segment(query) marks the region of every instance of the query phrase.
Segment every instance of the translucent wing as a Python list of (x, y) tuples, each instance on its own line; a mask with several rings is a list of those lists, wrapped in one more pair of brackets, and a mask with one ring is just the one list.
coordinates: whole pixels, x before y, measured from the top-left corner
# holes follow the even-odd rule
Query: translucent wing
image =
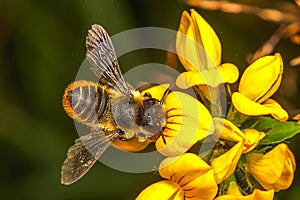
[(75, 140), (75, 144), (69, 148), (67, 153), (67, 157), (63, 164), (61, 172), (61, 183), (67, 185), (74, 183), (87, 173), (88, 171), (100, 157), (104, 152), (119, 135), (119, 132), (115, 131), (106, 135), (102, 132), (97, 132), (86, 135), (79, 138)]
[(122, 74), (117, 60), (117, 56), (115, 52), (114, 47), (110, 38), (108, 34), (101, 25), (94, 24), (88, 32), (86, 39), (86, 46), (87, 50), (86, 55), (88, 60), (92, 66), (92, 71), (100, 80), (103, 83), (118, 90), (125, 95), (131, 95), (131, 91), (124, 79)]

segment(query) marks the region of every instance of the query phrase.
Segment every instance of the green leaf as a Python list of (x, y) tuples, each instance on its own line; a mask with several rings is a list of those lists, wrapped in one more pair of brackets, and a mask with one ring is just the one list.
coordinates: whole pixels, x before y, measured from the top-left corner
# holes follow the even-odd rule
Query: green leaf
[(249, 128), (253, 128), (260, 131), (265, 132), (265, 136), (260, 143), (262, 145), (274, 144), (282, 142), (288, 139), (293, 137), (297, 134), (300, 133), (300, 125), (295, 122), (287, 121), (289, 122), (280, 122), (272, 118), (268, 117), (251, 117), (242, 124), (241, 129)]

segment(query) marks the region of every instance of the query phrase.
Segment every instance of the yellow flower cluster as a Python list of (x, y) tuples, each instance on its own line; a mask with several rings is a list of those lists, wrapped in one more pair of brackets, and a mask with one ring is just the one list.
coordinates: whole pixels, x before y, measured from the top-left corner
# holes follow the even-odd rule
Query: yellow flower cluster
[[(197, 100), (187, 94), (179, 92), (173, 92), (169, 94), (165, 101), (167, 116), (166, 126), (163, 131), (163, 135), (156, 142), (156, 147), (158, 151), (167, 157), (161, 163), (158, 169), (160, 175), (165, 179), (149, 186), (140, 193), (136, 200), (161, 200), (171, 199), (178, 200), (238, 200), (248, 200), (253, 199), (272, 200), (275, 192), (288, 188), (292, 183), (296, 166), (293, 154), (285, 143), (279, 142), (275, 144), (259, 146), (261, 141), (266, 137), (266, 131), (259, 130), (252, 126), (244, 128), (240, 125), (248, 118), (252, 116), (270, 116), (282, 123), (288, 119), (288, 113), (274, 100), (270, 98), (277, 90), (281, 82), (283, 70), (283, 63), (279, 53), (260, 58), (247, 67), (240, 79), (238, 90), (232, 94), (228, 91), (231, 98), (231, 105), (225, 118), (212, 116), (208, 109), (209, 105), (202, 99)], [(217, 94), (219, 85), (228, 85), (237, 81), (239, 77), (239, 69), (232, 63), (221, 63), (221, 44), (212, 27), (194, 10), (182, 14), (176, 41), (176, 47), (179, 59), (186, 71), (178, 77), (176, 83), (178, 87), (185, 89), (191, 87), (199, 91), (203, 97), (213, 104), (218, 102), (213, 96)], [(206, 157), (201, 159), (199, 155), (188, 151), (194, 144), (202, 140), (208, 136), (218, 139), (216, 145)], [(160, 99), (162, 94), (163, 86), (159, 86), (150, 92), (155, 98)]]

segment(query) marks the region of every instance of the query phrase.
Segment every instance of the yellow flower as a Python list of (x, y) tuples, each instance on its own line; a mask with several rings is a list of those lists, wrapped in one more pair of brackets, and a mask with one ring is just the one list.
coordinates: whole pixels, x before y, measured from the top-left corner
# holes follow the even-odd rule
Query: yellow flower
[(184, 72), (177, 78), (176, 83), (178, 87), (185, 89), (192, 86), (197, 85), (205, 96), (209, 99), (211, 95), (208, 90), (212, 88), (205, 88), (208, 86), (214, 88), (223, 83), (234, 83), (238, 78), (238, 71), (237, 67), (230, 63), (221, 64), (221, 44), (216, 34), (212, 28), (195, 10), (191, 9), (190, 12), (191, 12), (190, 16), (187, 12), (183, 12), (180, 23), (176, 40), (176, 48), (179, 59), (187, 72)]
[(200, 158), (196, 155), (191, 153), (186, 153), (181, 156), (177, 157), (173, 157), (167, 158), (160, 163), (159, 171), (160, 175), (167, 180), (160, 181), (151, 185), (142, 191), (137, 198), (137, 200), (151, 200), (155, 199), (162, 200), (169, 199), (182, 200), (186, 199), (187, 200), (212, 200), (215, 196), (217, 192), (218, 188), (216, 183), (214, 179), (214, 176), (212, 168)]
[(242, 153), (244, 154), (254, 149), (259, 143), (263, 138), (265, 135), (264, 133), (255, 129), (250, 129), (252, 128), (241, 130), (228, 120), (221, 118), (214, 118), (213, 120), (215, 128), (220, 136), (220, 138), (228, 141), (232, 141), (237, 142), (244, 141), (244, 144), (242, 148)]
[(178, 184), (170, 180), (163, 180), (152, 184), (146, 188), (140, 193), (136, 199), (137, 200), (155, 200), (153, 199), (162, 200), (168, 199), (173, 200), (183, 200), (184, 198), (184, 194), (183, 189), (182, 191), (179, 185), (178, 187)]
[[(187, 71), (196, 71), (213, 68), (221, 64), (221, 45), (219, 40), (216, 34), (210, 25), (193, 9), (190, 10), (191, 14), (190, 15), (185, 11), (183, 12), (180, 23), (176, 40), (176, 45), (177, 53), (182, 64), (183, 64)], [(211, 65), (205, 65), (203, 58), (207, 61), (211, 61)]]
[(212, 159), (211, 164), (212, 169), (213, 167), (215, 179), (217, 184), (221, 183), (223, 181), (231, 175), (232, 175), (236, 168), (236, 166), (239, 160), (242, 153), (242, 148), (244, 144), (244, 141), (241, 141), (235, 145), (228, 151), (220, 156), (216, 158)]
[(294, 172), (296, 168), (296, 164), (294, 156), (286, 144), (282, 143), (278, 145), (273, 149), (265, 154), (256, 153), (252, 153), (247, 156), (247, 161), (246, 166), (248, 170), (259, 183), (267, 190), (272, 190), (272, 189), (276, 192), (280, 190), (287, 189), (292, 183), (294, 176)]
[(251, 173), (256, 180), (267, 190), (273, 190), (276, 192), (283, 189), (287, 189), (291, 184), (293, 179), (296, 166), (295, 159), (292, 153), (289, 149), (287, 145), (283, 143), (278, 145), (272, 150), (265, 154), (250, 152), (252, 150), (257, 146), (265, 134), (254, 129), (247, 129), (241, 130), (229, 121), (221, 118), (214, 118), (215, 131), (219, 131), (221, 139), (238, 142), (227, 152), (211, 161), (211, 165), (215, 173), (215, 179), (218, 184), (230, 176), (234, 171), (241, 155), (241, 154), (245, 154), (246, 158), (246, 172)]
[(229, 187), (225, 195), (220, 196), (214, 199), (217, 200), (273, 200), (274, 194), (274, 190), (264, 191), (262, 191), (258, 189), (254, 189), (254, 191), (250, 194), (245, 196), (244, 197), (240, 191), (239, 187), (236, 182), (230, 182)]
[[(163, 136), (158, 138), (156, 142), (156, 147), (159, 152), (166, 156), (176, 156), (180, 155), (184, 153), (189, 149), (198, 141), (204, 138), (209, 135), (213, 134), (214, 130), (212, 119), (211, 115), (204, 105), (194, 98), (184, 93), (180, 92), (171, 92), (167, 97), (165, 101), (165, 106), (167, 114), (167, 121), (163, 131)], [(163, 137), (164, 137), (166, 144), (164, 142)]]
[(176, 85), (182, 89), (186, 89), (195, 85), (202, 86), (216, 87), (223, 83), (234, 83), (237, 79), (239, 75), (239, 74), (238, 70), (236, 66), (230, 63), (225, 63), (221, 65), (220, 65), (213, 69), (198, 71), (192, 71), (184, 72), (179, 75), (176, 80)]
[(213, 118), (216, 133), (214, 134), (218, 134), (220, 138), (228, 141), (232, 141), (237, 142), (232, 148), (220, 156), (211, 160), (211, 165), (214, 170), (214, 173), (217, 184), (221, 183), (223, 181), (233, 174), (236, 168), (237, 163), (240, 159), (241, 155), (247, 153), (253, 149), (258, 145), (260, 141), (265, 135), (263, 132), (258, 131), (254, 129), (247, 129), (241, 130), (228, 120), (221, 118)]
[(283, 70), (283, 66), (282, 61), (280, 54), (277, 53), (273, 56), (266, 56), (261, 58), (257, 60), (248, 67), (245, 71), (241, 78), (238, 90), (239, 91), (232, 94), (232, 102), (234, 106), (239, 112), (249, 116), (272, 115), (276, 119), (280, 121), (285, 121), (288, 119), (288, 115), (286, 111), (275, 101), (269, 98), (276, 92), (281, 82)]
[(261, 103), (266, 100), (276, 92), (281, 82), (283, 70), (283, 65), (281, 57), (279, 53), (274, 54), (276, 55), (265, 56), (257, 60), (248, 67), (244, 72), (241, 78), (238, 89), (240, 93), (252, 100), (256, 102)]

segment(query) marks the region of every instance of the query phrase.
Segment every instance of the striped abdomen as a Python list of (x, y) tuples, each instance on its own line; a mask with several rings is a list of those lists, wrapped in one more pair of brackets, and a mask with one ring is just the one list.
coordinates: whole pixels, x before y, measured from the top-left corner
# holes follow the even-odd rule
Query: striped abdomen
[(77, 81), (72, 83), (67, 87), (63, 96), (63, 105), (65, 110), (69, 116), (79, 122), (92, 126), (97, 126), (99, 120), (103, 119), (110, 108), (109, 101), (109, 97), (104, 87), (96, 83), (88, 81)]

